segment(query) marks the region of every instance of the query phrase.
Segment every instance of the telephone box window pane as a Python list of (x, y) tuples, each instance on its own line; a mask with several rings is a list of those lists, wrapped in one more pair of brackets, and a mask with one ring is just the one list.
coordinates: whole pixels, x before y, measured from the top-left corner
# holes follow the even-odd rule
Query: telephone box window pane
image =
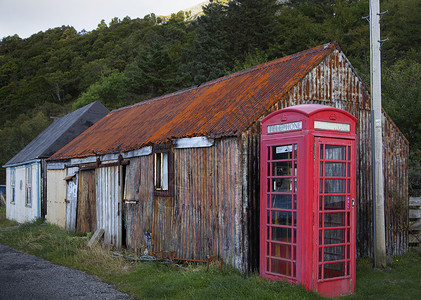
[(325, 159), (328, 160), (346, 160), (346, 148), (345, 146), (331, 145), (326, 145), (325, 148)]
[(272, 199), (273, 203), (272, 204), (272, 208), (281, 209), (291, 209), (292, 207), (292, 195), (288, 194), (275, 194), (277, 195), (272, 195)]
[(286, 145), (284, 146), (272, 146), (272, 160), (280, 160), (291, 159), (292, 157), (292, 145)]
[(345, 196), (325, 196), (324, 199), (324, 209), (327, 210), (341, 210), (345, 209)]
[(269, 178), (270, 174), (270, 163), (267, 163), (267, 175)]
[(328, 177), (345, 177), (346, 175), (346, 163), (336, 162), (326, 162), (325, 165), (325, 176)]
[(324, 235), (324, 244), (327, 245), (336, 244), (340, 244), (345, 243), (345, 229), (334, 229), (332, 230), (325, 230)]
[(328, 264), (324, 265), (324, 277), (325, 279), (338, 277), (345, 276), (345, 263), (343, 262), (339, 262), (341, 263), (336, 263)]
[(271, 198), (270, 197), (272, 196), (268, 195), (267, 196), (267, 208), (270, 208)]
[(330, 261), (336, 261), (345, 259), (345, 246), (334, 246), (332, 247), (325, 247), (324, 250), (324, 260), (325, 262)]
[(323, 192), (323, 179), (320, 179), (319, 189), (319, 193), (322, 194)]
[(321, 264), (319, 267), (319, 277), (318, 275), (319, 279), (323, 279), (322, 266)]
[(350, 241), (350, 229), (347, 229), (347, 243), (351, 242)]
[(352, 147), (348, 146), (348, 160), (351, 160), (351, 148)]
[(294, 194), (293, 196), (294, 200), (294, 209), (297, 209), (297, 195)]
[(294, 161), (294, 176), (297, 176), (297, 161)]
[(287, 261), (278, 260), (276, 259), (272, 259), (271, 262), (271, 272), (280, 274), (288, 276), (291, 276), (291, 263)]
[(267, 249), (266, 247), (267, 251), (266, 255), (269, 256), (270, 254), (270, 244), (271, 243), (267, 242)]
[(347, 245), (347, 259), (350, 259), (350, 247), (351, 246)]
[(286, 242), (291, 242), (291, 230), (292, 229), (288, 228), (272, 227), (272, 239), (273, 241)]
[(347, 262), (347, 275), (350, 275), (350, 262)]
[(323, 262), (323, 248), (321, 247), (319, 247), (319, 262)]
[(323, 196), (320, 196), (319, 199), (319, 210), (323, 210)]
[(347, 193), (350, 193), (350, 181), (348, 178), (347, 183)]
[(325, 179), (325, 192), (326, 194), (333, 193), (344, 193), (346, 192), (345, 188), (346, 184), (346, 180), (344, 179)]
[(348, 172), (347, 170), (347, 176), (350, 177), (350, 163), (346, 164), (348, 165), (347, 168)]
[(345, 226), (345, 213), (325, 213), (324, 216), (324, 227), (338, 227)]
[(281, 162), (274, 162), (272, 163), (273, 169), (272, 168), (273, 176), (292, 176), (292, 161), (283, 161)]
[(272, 224), (277, 225), (283, 225), (290, 226), (292, 225), (292, 221), (291, 216), (292, 218), (292, 212), (280, 211), (273, 211), (272, 214)]
[(323, 177), (323, 162), (320, 162), (320, 177)]
[(277, 179), (273, 179), (273, 187), (272, 185), (273, 190), (271, 191), (276, 192), (292, 192), (292, 179), (290, 178), (275, 178)]
[(291, 247), (293, 248), (293, 260), (296, 260), (296, 246)]
[(294, 144), (294, 159), (297, 159), (297, 144)]
[(322, 161), (323, 157), (323, 144), (321, 144), (320, 147), (320, 158)]
[(297, 193), (297, 180), (295, 177), (294, 182), (294, 193)]
[(279, 244), (272, 243), (271, 254), (271, 256), (275, 257), (288, 259), (292, 259), (291, 245)]

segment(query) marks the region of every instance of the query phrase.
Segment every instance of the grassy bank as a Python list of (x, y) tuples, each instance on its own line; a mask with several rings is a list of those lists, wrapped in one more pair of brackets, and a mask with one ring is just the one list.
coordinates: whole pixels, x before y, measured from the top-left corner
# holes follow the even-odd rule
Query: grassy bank
[[(55, 263), (68, 266), (86, 271), (91, 274), (95, 274), (104, 281), (114, 284), (121, 290), (138, 299), (155, 299), (166, 298), (183, 299), (187, 298), (196, 299), (267, 299), (271, 298), (284, 299), (322, 299), (316, 294), (306, 291), (301, 286), (292, 286), (286, 283), (263, 280), (256, 275), (246, 276), (233, 269), (225, 266), (221, 272), (217, 263), (207, 272), (205, 266), (194, 266), (182, 267), (171, 264), (166, 264), (151, 262), (134, 263), (119, 257), (113, 257), (110, 252), (100, 247), (92, 249), (86, 248), (88, 237), (67, 232), (57, 227), (38, 221), (16, 227), (9, 227), (14, 224), (0, 216), (0, 243), (7, 244), (16, 249), (39, 256), (43, 257)], [(413, 251), (403, 256), (396, 257), (387, 269), (382, 271), (372, 269), (370, 260), (359, 260), (357, 268), (357, 289), (355, 294), (343, 298), (348, 299), (417, 299), (421, 292), (421, 251)], [(1, 207), (0, 214), (4, 216), (4, 209)]]

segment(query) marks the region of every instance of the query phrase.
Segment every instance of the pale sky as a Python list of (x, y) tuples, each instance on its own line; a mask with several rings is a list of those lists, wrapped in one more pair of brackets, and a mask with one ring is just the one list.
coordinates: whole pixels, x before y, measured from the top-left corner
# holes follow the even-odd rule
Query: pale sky
[(141, 18), (150, 13), (154, 13), (157, 15), (166, 15), (190, 8), (206, 0), (94, 0), (0, 0), (0, 39), (7, 36), (17, 34), (22, 38), (26, 38), (36, 33), (64, 25), (73, 26), (78, 32), (84, 29), (88, 31), (94, 30), (103, 18), (107, 25), (115, 16), (122, 20), (126, 15), (133, 19), (138, 17)]

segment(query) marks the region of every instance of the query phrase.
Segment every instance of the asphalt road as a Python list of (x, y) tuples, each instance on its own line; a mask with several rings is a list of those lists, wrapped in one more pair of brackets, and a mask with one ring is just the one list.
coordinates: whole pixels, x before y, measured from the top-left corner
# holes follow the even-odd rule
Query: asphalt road
[(57, 265), (38, 257), (20, 252), (13, 249), (6, 245), (0, 244), (0, 299), (10, 300), (15, 299), (47, 299), (45, 300), (64, 299), (132, 299), (126, 294), (119, 292), (111, 285), (100, 281), (94, 277), (89, 275), (84, 272)]

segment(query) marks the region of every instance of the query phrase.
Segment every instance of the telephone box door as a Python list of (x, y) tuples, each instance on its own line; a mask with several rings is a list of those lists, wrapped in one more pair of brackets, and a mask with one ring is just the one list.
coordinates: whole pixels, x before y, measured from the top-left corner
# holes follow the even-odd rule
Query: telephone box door
[(266, 254), (261, 256), (261, 273), (270, 278), (282, 277), (290, 281), (295, 282), (297, 278), (297, 207), (298, 163), (298, 154), (300, 150), (301, 152), (299, 139), (291, 139), (283, 142), (281, 140), (263, 143), (262, 148), (266, 156), (266, 163), (262, 169), (263, 174), (266, 174), (266, 183), (262, 188), (266, 196), (264, 198), (265, 203), (261, 212), (262, 227), (261, 228), (261, 252)]
[(315, 137), (315, 162), (314, 166), (315, 194), (313, 206), (315, 210), (314, 235), (315, 240), (314, 259), (317, 276), (317, 289), (321, 294), (331, 296), (338, 296), (349, 293), (354, 290), (355, 282), (355, 217), (354, 208), (356, 195), (355, 162), (355, 140), (339, 139)]

